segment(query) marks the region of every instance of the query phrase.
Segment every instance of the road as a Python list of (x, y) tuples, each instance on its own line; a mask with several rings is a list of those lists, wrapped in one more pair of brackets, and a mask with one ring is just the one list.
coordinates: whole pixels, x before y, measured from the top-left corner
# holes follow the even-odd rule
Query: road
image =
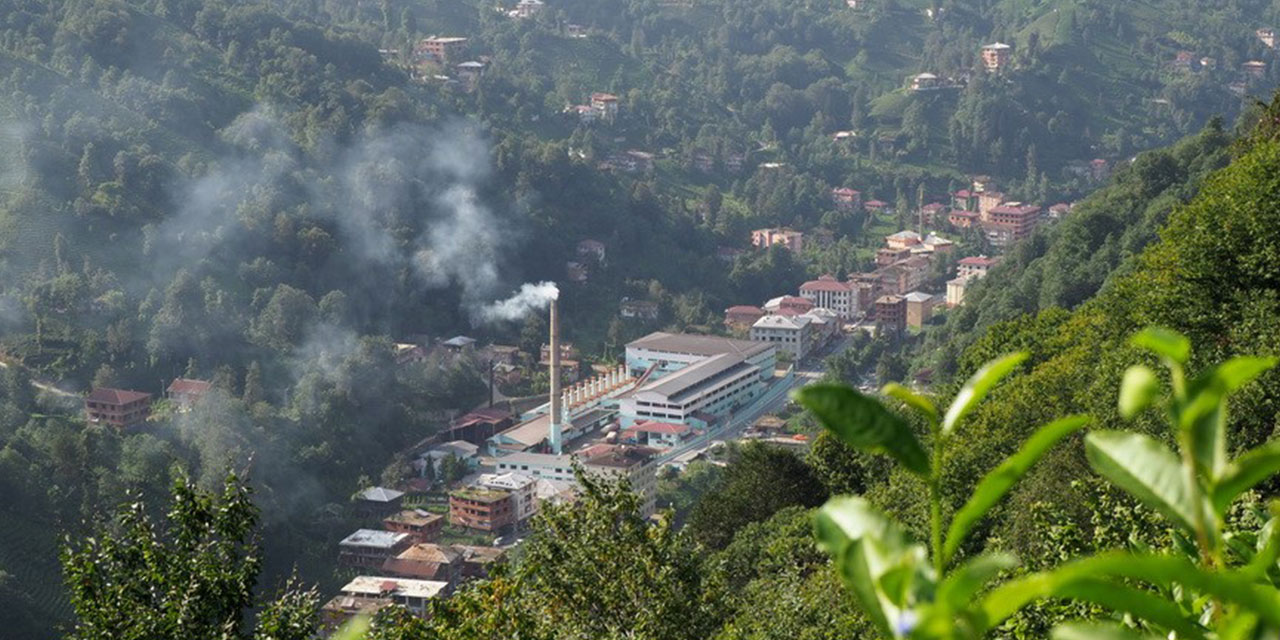
[[(52, 383), (39, 381), (33, 378), (29, 380), (32, 387), (40, 391), (47, 392), (54, 395), (66, 398), (71, 398), (80, 399), (80, 394), (66, 391), (57, 387)], [(9, 368), (10, 364), (0, 359), (0, 368)]]

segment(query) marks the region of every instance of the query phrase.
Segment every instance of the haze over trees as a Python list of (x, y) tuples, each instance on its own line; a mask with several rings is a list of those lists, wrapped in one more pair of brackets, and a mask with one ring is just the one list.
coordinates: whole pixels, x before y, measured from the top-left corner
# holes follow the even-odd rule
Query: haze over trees
[[(1008, 0), (751, 1), (551, 0), (537, 17), (517, 21), (473, 0), (0, 0), (0, 356), (0, 637), (109, 637), (130, 621), (143, 637), (254, 633), (236, 614), (250, 603), (277, 602), (254, 619), (259, 637), (283, 638), (310, 619), (309, 585), (333, 586), (332, 544), (347, 531), (339, 514), (354, 486), (403, 466), (395, 455), (484, 399), (483, 363), (463, 356), (395, 366), (396, 340), (464, 334), (538, 350), (547, 327), (541, 321), (479, 323), (477, 311), (527, 281), (562, 280), (582, 238), (602, 240), (610, 257), (562, 297), (568, 335), (592, 358), (614, 358), (624, 342), (654, 328), (717, 330), (724, 307), (761, 301), (819, 274), (862, 271), (882, 227), (910, 222), (837, 209), (829, 192), (845, 185), (906, 211), (989, 173), (1017, 198), (1046, 204), (1083, 197), (1069, 219), (1018, 247), (914, 353), (869, 339), (827, 364), (830, 379), (899, 379), (931, 367), (940, 399), (996, 354), (1029, 351), (1023, 373), (995, 391), (949, 454), (941, 504), (956, 509), (967, 488), (1049, 418), (1086, 411), (1106, 426), (1120, 421), (1113, 399), (1125, 367), (1142, 356), (1125, 342), (1137, 329), (1160, 324), (1189, 336), (1195, 370), (1243, 353), (1276, 353), (1277, 144), (1273, 110), (1249, 105), (1280, 82), (1280, 65), (1254, 30), (1280, 25), (1280, 8), (1262, 0), (1032, 3)], [(851, 637), (870, 631), (810, 534), (810, 510), (829, 494), (858, 493), (925, 540), (918, 480), (823, 435), (804, 458), (756, 448), (671, 495), (680, 517), (653, 528), (624, 517), (630, 496), (602, 486), (582, 511), (554, 511), (541, 526), (572, 532), (530, 540), (528, 562), (447, 602), (436, 621), (377, 625), (384, 637), (482, 638), (519, 630), (534, 637), (637, 635), (656, 638)], [(1050, 454), (975, 530), (963, 551), (1012, 550), (1034, 570), (1133, 541), (1167, 549), (1171, 537), (1149, 510), (1100, 483), (1071, 442)], [(153, 606), (84, 589), (113, 552), (85, 541), (125, 503), (130, 543), (162, 549), (174, 541), (150, 534), (141, 513), (158, 522), (180, 477), (173, 533), (207, 526), (213, 491), (237, 508), (222, 533), (251, 566), (228, 563), (224, 601), (202, 600), (198, 624), (179, 626), (167, 599), (154, 617), (123, 615)], [(84, 424), (75, 394), (106, 384), (158, 393), (177, 375), (211, 380), (215, 390), (189, 413), (159, 409), (151, 429), (129, 434)], [(408, 58), (416, 40), (434, 34), (462, 35), (488, 69), (475, 87), (413, 80)], [(1228, 442), (1237, 451), (1270, 441), (1279, 405), (1274, 371), (1235, 399)], [(745, 249), (751, 228), (784, 225), (833, 231), (832, 245), (797, 255), (777, 247), (720, 260), (719, 249)], [(125, 564), (113, 576), (139, 586), (184, 584), (217, 561), (172, 550), (184, 562)], [(1032, 638), (1079, 609), (1041, 606), (1012, 619), (1009, 635)], [(617, 121), (585, 123), (564, 109), (602, 90), (620, 97)], [(1014, 65), (996, 75), (980, 71), (979, 47), (998, 40), (1014, 45)], [(600, 163), (630, 149), (655, 153), (653, 172), (601, 171)], [(658, 302), (659, 318), (647, 322), (617, 317), (621, 296)], [(926, 71), (958, 86), (912, 93), (907, 79)], [(1095, 157), (1118, 169), (1106, 185), (1080, 171)], [(58, 579), (62, 535), (72, 538), (65, 562), (71, 586)], [(1240, 71), (1250, 59), (1266, 63), (1260, 78)], [(1134, 427), (1155, 434), (1158, 421), (1146, 415)]]

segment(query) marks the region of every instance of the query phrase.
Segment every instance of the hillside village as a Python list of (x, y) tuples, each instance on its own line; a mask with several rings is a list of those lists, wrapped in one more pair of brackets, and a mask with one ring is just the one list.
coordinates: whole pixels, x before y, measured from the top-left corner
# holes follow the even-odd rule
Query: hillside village
[[(521, 564), (546, 514), (584, 514), (597, 479), (629, 487), (643, 542), (680, 550), (651, 562), (656, 584), (699, 583), (655, 604), (642, 587), (602, 607), (554, 614), (608, 616), (633, 604), (716, 638), (776, 637), (816, 631), (853, 638), (866, 635), (812, 531), (813, 512), (827, 497), (851, 492), (884, 509), (924, 500), (920, 481), (849, 453), (792, 394), (809, 384), (832, 383), (870, 397), (890, 381), (926, 398), (948, 394), (989, 356), (1034, 345), (1027, 383), (1002, 398), (1019, 414), (1099, 412), (1100, 422), (1120, 422), (1110, 385), (1121, 372), (1078, 344), (1124, 355), (1136, 317), (1188, 331), (1215, 361), (1268, 342), (1266, 256), (1200, 265), (1209, 242), (1177, 255), (1165, 223), (1195, 237), (1183, 213), (1215, 171), (1270, 135), (1265, 96), (1280, 83), (1280, 9), (1259, 3), (1004, 2), (639, 0), (281, 0), (260, 4), (216, 0), (9, 1), (0, 29), (0, 143), (12, 152), (0, 162), (0, 429), (0, 636), (32, 639), (87, 624), (83, 602), (117, 593), (83, 586), (111, 572), (58, 575), (75, 548), (109, 554), (112, 536), (172, 531), (165, 489), (201, 508), (228, 476), (246, 488), (246, 550), (269, 538), (223, 635), (245, 637), (233, 620), (278, 614), (254, 589), (315, 602), (320, 638), (370, 616), (426, 624)], [(1157, 545), (1143, 514), (1082, 479), (1087, 460), (1062, 456), (1051, 482), (1039, 480), (950, 559), (1016, 547), (1028, 572), (1102, 542)], [(980, 428), (956, 437), (948, 463), (975, 475), (1025, 439), (1031, 426), (975, 413)], [(753, 508), (713, 538), (686, 528), (735, 474), (757, 473), (733, 498)], [(1238, 442), (1268, 442), (1276, 405), (1270, 391), (1240, 403), (1253, 422)], [(1186, 285), (1188, 263), (1199, 269), (1180, 299), (1128, 310), (1176, 273)], [(1214, 206), (1254, 223), (1242, 202), (1267, 190), (1259, 178)], [(106, 525), (116, 504), (161, 524), (134, 528)], [(1053, 612), (1034, 611), (1015, 635), (1046, 638)], [(183, 594), (181, 589), (122, 589), (142, 601)], [(1230, 538), (1230, 553), (1253, 554), (1249, 537)], [(1219, 295), (1254, 305), (1231, 317)], [(1247, 285), (1213, 289), (1227, 272)], [(1261, 499), (1241, 519), (1266, 517)]]

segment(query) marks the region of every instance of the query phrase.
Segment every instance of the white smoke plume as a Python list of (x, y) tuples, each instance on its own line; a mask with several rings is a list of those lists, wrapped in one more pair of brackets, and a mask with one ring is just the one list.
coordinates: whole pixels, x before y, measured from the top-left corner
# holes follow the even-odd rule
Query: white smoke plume
[(559, 290), (553, 282), (541, 282), (539, 283), (525, 283), (512, 297), (492, 303), (481, 308), (476, 315), (481, 320), (490, 322), (499, 321), (511, 321), (520, 319), (534, 311), (544, 308), (559, 297)]

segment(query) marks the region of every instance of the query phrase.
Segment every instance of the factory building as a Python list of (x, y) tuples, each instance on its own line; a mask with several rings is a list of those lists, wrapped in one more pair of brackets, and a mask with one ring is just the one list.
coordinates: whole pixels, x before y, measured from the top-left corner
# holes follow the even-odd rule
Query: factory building
[(754, 341), (688, 334), (674, 334), (662, 332), (655, 332), (626, 345), (626, 367), (633, 377), (640, 377), (652, 367), (654, 369), (651, 377), (655, 379), (668, 375), (712, 356), (728, 353), (738, 355), (750, 364), (759, 368), (761, 380), (766, 381), (772, 378), (776, 359), (776, 350), (770, 345)]
[(776, 345), (761, 342), (685, 334), (672, 334), (657, 332), (628, 344), (626, 350), (627, 368), (633, 371), (645, 371), (650, 380), (619, 400), (619, 420), (624, 428), (637, 423), (654, 420), (705, 428), (733, 411), (746, 405), (763, 394), (774, 373), (777, 352)]

